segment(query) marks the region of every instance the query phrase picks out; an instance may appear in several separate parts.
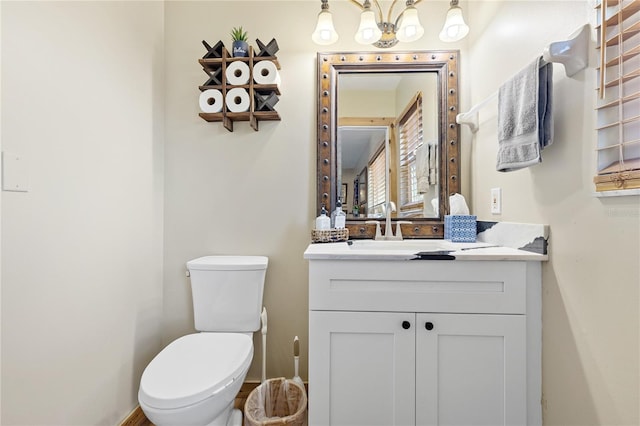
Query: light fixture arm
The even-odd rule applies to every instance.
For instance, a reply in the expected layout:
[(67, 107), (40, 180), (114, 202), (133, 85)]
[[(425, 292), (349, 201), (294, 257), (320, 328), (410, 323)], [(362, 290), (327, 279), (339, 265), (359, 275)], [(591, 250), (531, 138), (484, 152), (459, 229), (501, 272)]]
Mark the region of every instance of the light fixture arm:
[[(386, 22), (391, 22), (392, 12), (396, 3), (397, 3), (397, 0), (393, 0), (393, 1), (389, 8)], [(394, 25), (398, 24), (397, 23), (397, 19), (396, 22)], [(378, 3), (377, 0), (375, 0), (376, 2), (377, 3)]]
[(350, 0), (351, 2), (352, 3), (356, 5), (361, 9), (364, 9), (364, 5), (358, 1), (354, 0)]
[(383, 12), (381, 7), (378, 1), (377, 0), (373, 0), (374, 5), (375, 5), (378, 12), (378, 18), (380, 23), (383, 22)]
[[(377, 10), (378, 17), (378, 21), (380, 24), (392, 22), (392, 16), (394, 8), (398, 0), (393, 0), (393, 1), (389, 8), (386, 21), (383, 18), (383, 12), (382, 8), (377, 0), (372, 0)], [(355, 0), (348, 0), (352, 3), (357, 6), (362, 10), (366, 9), (365, 8), (366, 0), (363, 4), (359, 1)], [(423, 0), (406, 0), (406, 6), (417, 5)], [(399, 14), (394, 22), (394, 26), (397, 27), (397, 25), (404, 12), (404, 11)], [(323, 9), (328, 8), (327, 4), (325, 8), (325, 0), (321, 0), (323, 1)], [(452, 0), (452, 2), (458, 3), (458, 0)]]

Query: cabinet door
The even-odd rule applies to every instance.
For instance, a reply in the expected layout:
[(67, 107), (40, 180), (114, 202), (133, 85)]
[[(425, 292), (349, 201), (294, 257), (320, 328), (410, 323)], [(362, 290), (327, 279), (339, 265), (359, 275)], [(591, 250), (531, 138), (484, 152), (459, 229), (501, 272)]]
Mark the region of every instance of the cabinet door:
[(524, 315), (418, 314), (416, 328), (416, 425), (525, 425), (527, 420), (526, 411), (526, 324)]
[(309, 425), (329, 425), (370, 426), (415, 425), (415, 313), (332, 312), (310, 311), (309, 323)]

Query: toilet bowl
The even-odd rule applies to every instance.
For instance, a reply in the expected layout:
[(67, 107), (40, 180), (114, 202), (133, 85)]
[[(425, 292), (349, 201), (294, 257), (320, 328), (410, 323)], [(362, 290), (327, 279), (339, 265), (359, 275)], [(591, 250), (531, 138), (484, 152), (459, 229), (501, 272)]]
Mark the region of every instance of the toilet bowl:
[(199, 333), (188, 334), (173, 341), (151, 361), (142, 374), (138, 395), (140, 406), (148, 419), (157, 426), (242, 426), (242, 412), (233, 409), (235, 399), (247, 374), (253, 355), (253, 332), (259, 330), (264, 284), (268, 260), (265, 256), (206, 256), (186, 262), (191, 279), (194, 313), (194, 326)]
[(142, 376), (138, 397), (139, 402), (148, 419), (157, 426), (168, 425), (203, 426), (226, 425), (236, 396), (245, 378), (253, 356), (253, 343), (251, 338), (245, 334), (225, 333), (207, 333), (203, 332), (184, 336), (174, 341), (158, 354), (147, 367)]

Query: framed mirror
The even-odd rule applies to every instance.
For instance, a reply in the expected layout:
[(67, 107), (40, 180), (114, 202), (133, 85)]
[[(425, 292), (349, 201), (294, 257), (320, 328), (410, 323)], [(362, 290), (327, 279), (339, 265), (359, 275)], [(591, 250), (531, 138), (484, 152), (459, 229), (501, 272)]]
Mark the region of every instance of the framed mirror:
[(401, 226), (404, 238), (442, 238), (444, 217), (448, 210), (448, 196), (459, 191), (459, 128), (455, 121), (458, 110), (458, 51), (419, 51), (405, 52), (318, 53), (317, 180), (317, 212), (323, 205), (332, 212), (339, 198), (343, 198), (350, 238), (373, 238), (376, 225), (364, 223), (368, 220), (379, 220), (383, 228), (386, 215), (390, 214), (393, 222), (400, 220), (412, 222)]

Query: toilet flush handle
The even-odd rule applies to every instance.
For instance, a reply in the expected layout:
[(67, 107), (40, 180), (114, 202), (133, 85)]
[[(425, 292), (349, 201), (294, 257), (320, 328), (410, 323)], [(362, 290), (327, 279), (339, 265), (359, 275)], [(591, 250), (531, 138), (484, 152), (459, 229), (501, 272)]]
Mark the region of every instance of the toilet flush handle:
[(186, 277), (190, 277), (190, 272), (191, 271), (187, 270), (185, 272)]

